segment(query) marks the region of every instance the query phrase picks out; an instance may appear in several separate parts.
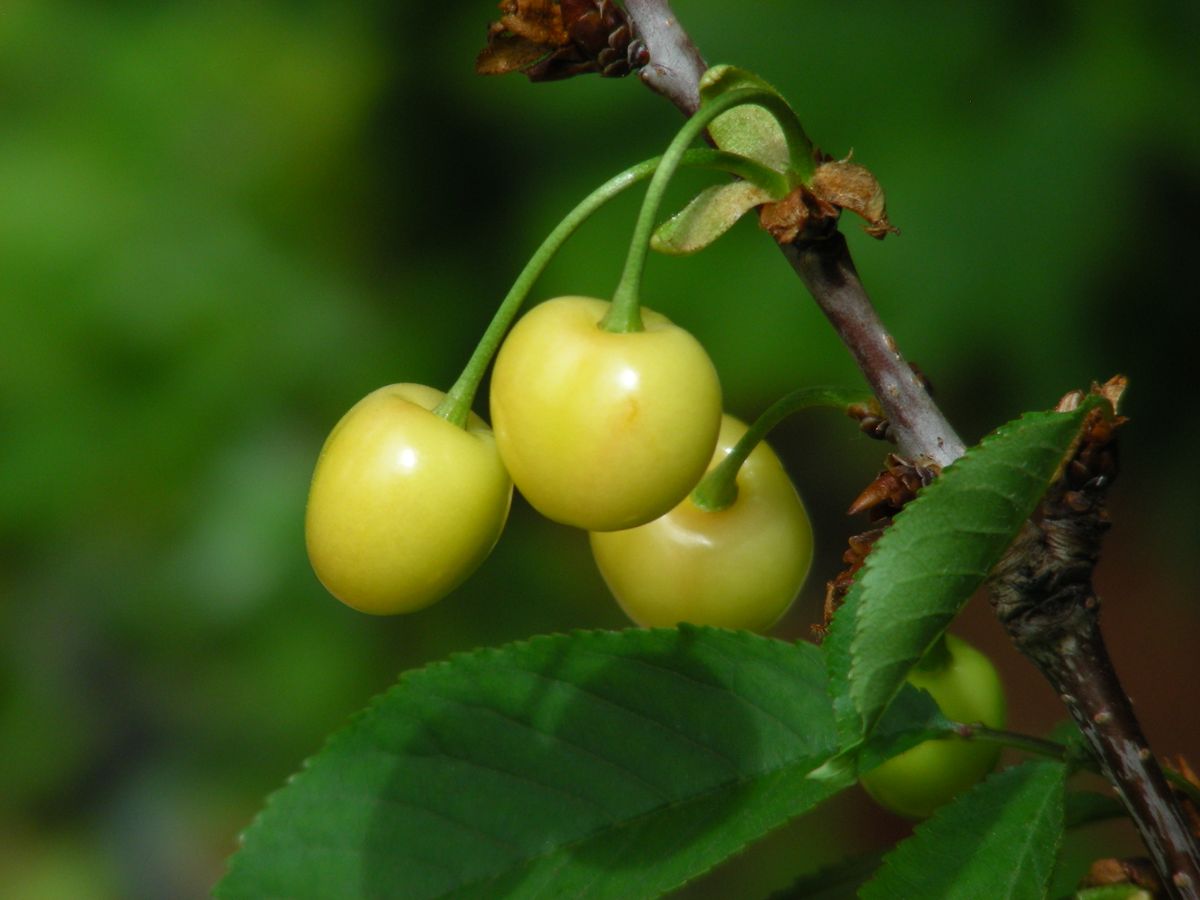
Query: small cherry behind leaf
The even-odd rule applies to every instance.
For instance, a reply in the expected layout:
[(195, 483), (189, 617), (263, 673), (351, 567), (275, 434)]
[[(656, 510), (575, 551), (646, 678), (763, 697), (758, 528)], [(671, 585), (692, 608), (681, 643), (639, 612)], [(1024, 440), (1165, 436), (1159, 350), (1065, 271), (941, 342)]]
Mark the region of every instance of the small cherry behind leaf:
[[(636, 529), (590, 534), (593, 555), (609, 588), (631, 620), (642, 626), (672, 626), (682, 622), (763, 632), (775, 623), (793, 602), (809, 570), (813, 548), (810, 521), (793, 484), (772, 449), (765, 443), (759, 443), (742, 464), (736, 479), (736, 500), (715, 512), (699, 508), (690, 495), (663, 516)], [(712, 465), (724, 459), (747, 429), (738, 419), (725, 415)]]
[(721, 413), (721, 396), (718, 376), (706, 352), (694, 337), (659, 314), (642, 307), (643, 331), (612, 332), (600, 327), (612, 304), (596, 299), (573, 296), (548, 301), (533, 308), (515, 325), (498, 354), (491, 382), (491, 410), (499, 452), (518, 489), (537, 510), (554, 521), (594, 531), (630, 528), (657, 518), (683, 499), (703, 474), (717, 438)]
[(480, 418), (472, 413), (464, 429), (431, 412), (446, 396), (441, 391), (418, 384), (396, 384), (378, 389), (360, 400), (337, 424), (327, 439), (314, 470), (306, 514), (306, 545), (313, 569), (326, 588), (343, 603), (363, 612), (382, 615), (411, 612), (433, 604), (467, 578), (489, 554), (504, 527), (511, 500), (511, 482), (501, 462), (492, 433)]
[[(988, 775), (996, 765), (1000, 751), (999, 744), (951, 737), (927, 741), (891, 759), (862, 776), (861, 783), (871, 797), (887, 809), (910, 818), (923, 818)], [(995, 668), (987, 657), (965, 641), (946, 633), (943, 648), (937, 648), (908, 675), (909, 683), (928, 692), (947, 718), (967, 724), (982, 723), (991, 728), (1004, 728), (1006, 707), (1003, 685)]]

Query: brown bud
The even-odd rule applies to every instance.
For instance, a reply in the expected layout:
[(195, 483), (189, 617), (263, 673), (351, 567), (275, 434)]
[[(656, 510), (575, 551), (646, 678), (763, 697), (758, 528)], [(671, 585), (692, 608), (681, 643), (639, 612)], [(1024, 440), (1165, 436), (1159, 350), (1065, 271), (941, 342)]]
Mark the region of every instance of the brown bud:
[(760, 209), (759, 218), (761, 227), (770, 233), (779, 245), (794, 244), (800, 238), (824, 231), (835, 225), (840, 212), (837, 207), (818, 197), (802, 184), (778, 202), (764, 204)]
[(877, 402), (873, 401), (863, 404), (852, 404), (846, 408), (847, 415), (858, 422), (861, 431), (874, 439), (885, 440), (894, 443), (895, 439), (890, 422), (882, 413)]
[(568, 34), (563, 24), (560, 6), (549, 0), (503, 0), (498, 4), (503, 16), (489, 25), (487, 45), (476, 59), (476, 71), (480, 74), (505, 74), (526, 69), (568, 41)]
[(1108, 858), (1093, 862), (1088, 872), (1081, 881), (1079, 887), (1084, 888), (1127, 884), (1145, 889), (1155, 895), (1162, 889), (1150, 860), (1143, 858), (1124, 859)]
[(884, 470), (862, 491), (849, 508), (848, 515), (854, 515), (867, 510), (874, 519), (894, 516), (909, 500), (913, 499), (921, 488), (928, 485), (940, 473), (940, 468), (928, 460), (908, 461), (893, 453), (887, 456)]
[(910, 462), (890, 453), (885, 462), (885, 469), (859, 496), (851, 506), (850, 514), (868, 510), (877, 527), (848, 539), (848, 548), (841, 557), (847, 567), (827, 584), (822, 623), (811, 626), (815, 638), (819, 643), (827, 632), (834, 615), (843, 602), (859, 569), (864, 565), (868, 555), (889, 524), (892, 516), (940, 473), (940, 468), (928, 460)]
[(847, 567), (827, 584), (823, 610), (823, 622), (810, 627), (818, 643), (824, 638), (835, 614), (842, 604), (853, 582), (855, 576), (866, 560), (867, 556), (875, 543), (883, 533), (883, 528), (876, 528), (858, 535), (851, 536), (848, 540), (849, 547), (843, 554), (842, 559)]
[(622, 8), (611, 0), (562, 0), (557, 5), (548, 0), (504, 0), (499, 6), (504, 15), (488, 29), (488, 46), (477, 58), (476, 69), (482, 74), (504, 74), (520, 70), (533, 81), (551, 81), (593, 72), (609, 77), (620, 77), (649, 62), (645, 45), (636, 39), (633, 25)]
[(867, 221), (864, 228), (871, 236), (881, 239), (889, 233), (900, 233), (887, 219), (885, 194), (877, 179), (867, 168), (847, 159), (826, 162), (818, 166), (811, 180), (811, 191), (823, 200), (840, 208), (851, 210)]

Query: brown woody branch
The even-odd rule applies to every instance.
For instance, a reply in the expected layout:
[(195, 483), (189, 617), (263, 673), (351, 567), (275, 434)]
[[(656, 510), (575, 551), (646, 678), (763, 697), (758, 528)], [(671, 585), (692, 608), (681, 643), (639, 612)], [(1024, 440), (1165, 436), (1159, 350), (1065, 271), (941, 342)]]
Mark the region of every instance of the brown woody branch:
[(782, 250), (863, 372), (887, 419), (901, 455), (914, 459), (924, 457), (944, 468), (965, 452), (965, 446), (928, 393), (920, 377), (903, 357), (876, 312), (858, 277), (843, 234), (835, 230), (826, 237), (810, 238), (782, 246)]
[(644, 43), (649, 54), (649, 63), (640, 70), (639, 77), (650, 89), (668, 99), (686, 116), (691, 116), (700, 105), (699, 81), (708, 66), (699, 51), (678, 21), (666, 0), (626, 0), (625, 5), (640, 40)]
[[(1035, 663), (1060, 694), (1142, 835), (1166, 891), (1173, 897), (1200, 898), (1200, 854), (1159, 767), (1146, 744), (1128, 698), (1112, 667), (1098, 625), (1098, 604), (1090, 582), (1102, 526), (1084, 540), (1087, 552), (1062, 555), (1063, 530), (1046, 526), (1054, 520), (1054, 502), (1065, 498), (1061, 488), (1043, 507), (1014, 544), (992, 580), (993, 604), (1018, 648)], [(782, 244), (782, 250), (863, 371), (891, 425), (901, 453), (911, 458), (925, 457), (944, 467), (963, 454), (965, 447), (903, 357), (880, 320), (857, 275), (843, 236), (832, 228), (824, 233), (804, 233), (799, 241)], [(650, 63), (641, 72), (643, 82), (689, 116), (699, 107), (698, 81), (705, 68), (703, 59), (665, 0), (625, 0), (637, 34), (649, 50)], [(1079, 492), (1071, 490), (1067, 505), (1079, 499)], [(1102, 478), (1097, 489), (1108, 487)]]
[[(1200, 855), (1187, 821), (1173, 797), (1159, 763), (1152, 754), (1110, 660), (1099, 627), (1100, 602), (1093, 585), (1093, 573), (1099, 558), (1101, 540), (1109, 525), (1105, 496), (1117, 474), (1116, 433), (1126, 420), (1115, 412), (1126, 381), (1119, 377), (1093, 389), (1109, 401), (1112, 411), (1097, 409), (1089, 417), (1076, 450), (1056, 482), (992, 574), (989, 594), (997, 616), (1018, 648), (1035, 663), (1059, 695), (1099, 763), (1102, 772), (1115, 787), (1146, 843), (1159, 878), (1172, 896), (1197, 897), (1200, 890)], [(1059, 409), (1076, 409), (1083, 395), (1077, 391), (1062, 400)]]

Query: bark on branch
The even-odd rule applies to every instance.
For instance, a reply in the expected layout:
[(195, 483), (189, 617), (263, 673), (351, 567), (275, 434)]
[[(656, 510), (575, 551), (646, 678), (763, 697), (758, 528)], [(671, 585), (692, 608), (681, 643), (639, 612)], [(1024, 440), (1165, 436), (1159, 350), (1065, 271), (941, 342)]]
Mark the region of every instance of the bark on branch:
[(705, 60), (677, 19), (667, 0), (625, 0), (626, 9), (635, 26), (636, 32), (648, 50), (650, 62), (640, 70), (639, 76), (644, 84), (670, 101), (686, 116), (691, 116), (700, 105), (699, 81), (707, 67)]
[[(1164, 776), (1142, 733), (1130, 701), (1117, 679), (1099, 628), (1100, 602), (1093, 585), (1093, 572), (1099, 559), (1101, 539), (1109, 526), (1105, 495), (1117, 474), (1115, 436), (1125, 420), (1114, 411), (1126, 384), (1122, 377), (1094, 389), (1112, 403), (1112, 413), (1097, 409), (1090, 417), (1072, 459), (992, 574), (989, 594), (998, 618), (1020, 651), (1032, 660), (1058, 693), (1100, 765), (1102, 773), (1113, 784), (1141, 834), (1165, 889), (1174, 896), (1193, 898), (1200, 892), (1200, 851)], [(1065, 397), (1059, 408), (1076, 408), (1081, 396), (1078, 392)]]
[(963, 443), (932, 399), (919, 377), (901, 355), (892, 336), (886, 330), (858, 277), (844, 237), (840, 232), (835, 231), (827, 237), (785, 245), (782, 250), (860, 367), (889, 422), (901, 455), (913, 459), (925, 457), (943, 468), (966, 452)]

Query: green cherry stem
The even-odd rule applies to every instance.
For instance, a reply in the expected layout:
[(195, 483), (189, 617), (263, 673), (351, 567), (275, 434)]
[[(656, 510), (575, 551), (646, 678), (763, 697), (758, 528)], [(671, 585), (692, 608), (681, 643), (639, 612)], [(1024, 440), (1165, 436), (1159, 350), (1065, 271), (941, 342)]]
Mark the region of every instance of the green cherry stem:
[[(990, 728), (980, 723), (952, 723), (951, 732), (961, 738), (989, 742), (1035, 755), (1075, 764), (1097, 774), (1102, 774), (1099, 763), (1090, 755), (1078, 754), (1065, 744), (1016, 732)], [(1181, 772), (1170, 766), (1164, 765), (1163, 770), (1168, 781), (1191, 798), (1194, 803), (1200, 804), (1200, 787), (1191, 783)]]
[[(653, 175), (661, 165), (664, 157), (655, 157), (632, 166), (613, 177), (592, 192), (563, 218), (544, 240), (522, 270), (498, 308), (463, 371), (434, 412), (459, 427), (466, 427), (472, 403), (488, 366), (531, 288), (555, 254), (580, 225), (598, 209), (625, 190)], [(676, 164), (699, 168), (709, 168), (731, 173), (768, 189), (782, 177), (776, 172), (752, 160), (723, 151), (697, 148), (684, 154)]]
[(1066, 762), (1072, 760), (1070, 748), (1064, 744), (1026, 734), (999, 729), (993, 729), (981, 723), (952, 723), (952, 733), (962, 738), (987, 742), (1022, 751), (1029, 754)]
[(762, 413), (737, 442), (727, 456), (703, 478), (690, 495), (691, 502), (702, 510), (713, 512), (726, 508), (736, 501), (738, 492), (736, 478), (741, 465), (772, 428), (786, 417), (802, 410), (818, 407), (841, 409), (869, 401), (869, 396), (860, 390), (843, 389), (834, 387), (804, 387), (791, 392), (778, 400)]
[[(793, 112), (780, 95), (769, 90), (753, 88), (731, 90), (703, 104), (699, 110), (686, 121), (661, 158), (661, 162), (648, 187), (635, 227), (622, 276), (614, 293), (612, 306), (600, 325), (606, 330), (617, 333), (637, 332), (643, 330), (640, 308), (640, 287), (650, 240), (664, 193), (688, 147), (694, 142), (713, 119), (736, 106), (751, 104), (763, 107), (779, 121), (789, 145), (791, 156), (799, 156), (810, 145)], [(782, 197), (794, 186), (788, 177), (776, 172), (778, 197)]]

